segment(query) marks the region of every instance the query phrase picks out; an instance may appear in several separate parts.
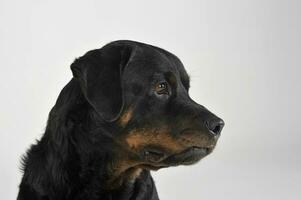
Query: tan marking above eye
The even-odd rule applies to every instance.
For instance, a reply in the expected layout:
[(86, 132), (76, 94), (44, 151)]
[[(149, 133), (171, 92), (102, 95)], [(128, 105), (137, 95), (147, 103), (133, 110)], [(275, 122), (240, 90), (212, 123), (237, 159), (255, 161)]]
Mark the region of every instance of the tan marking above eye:
[(168, 130), (163, 128), (164, 129), (144, 129), (134, 130), (130, 132), (126, 138), (126, 141), (130, 148), (135, 149), (148, 145), (155, 145), (160, 146), (175, 153), (178, 152), (182, 151), (184, 148), (184, 146), (180, 144), (180, 143), (170, 136), (170, 135)]

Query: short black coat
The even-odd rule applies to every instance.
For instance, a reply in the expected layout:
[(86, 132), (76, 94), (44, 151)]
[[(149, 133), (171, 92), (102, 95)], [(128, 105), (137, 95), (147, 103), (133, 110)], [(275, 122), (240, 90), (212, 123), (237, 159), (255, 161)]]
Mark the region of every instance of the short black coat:
[[(46, 130), (42, 138), (32, 145), (23, 158), (23, 168), (24, 174), (20, 186), (18, 200), (136, 200), (159, 200), (155, 185), (150, 173), (152, 169), (157, 170), (164, 167), (195, 163), (212, 151), (216, 143), (220, 131), (223, 125), (222, 121), (202, 106), (191, 100), (188, 95), (189, 83), (189, 78), (180, 60), (172, 54), (157, 47), (132, 41), (115, 41), (99, 49), (90, 51), (80, 58), (75, 60), (71, 67), (74, 76), (61, 92), (56, 103), (49, 114)], [(169, 90), (163, 94), (156, 93), (158, 82), (166, 81)]]

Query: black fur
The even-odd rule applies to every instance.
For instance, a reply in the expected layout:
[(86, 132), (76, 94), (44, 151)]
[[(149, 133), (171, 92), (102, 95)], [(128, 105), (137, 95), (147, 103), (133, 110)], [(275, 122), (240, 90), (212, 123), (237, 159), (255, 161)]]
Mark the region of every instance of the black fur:
[[(165, 149), (158, 144), (150, 143), (151, 148), (156, 148), (162, 158), (162, 162), (152, 161), (155, 155), (154, 151), (146, 151), (145, 148), (134, 151), (124, 142), (130, 131), (143, 127), (161, 127), (167, 124), (172, 129), (171, 136), (176, 138), (179, 131), (191, 126), (198, 130), (197, 134), (206, 134), (206, 137), (197, 144), (188, 144), (187, 148), (199, 146), (209, 149), (216, 143), (217, 136), (209, 136), (207, 129), (200, 119), (207, 121), (219, 119), (203, 107), (193, 102), (188, 96), (189, 78), (181, 62), (173, 55), (162, 49), (133, 41), (116, 41), (100, 49), (90, 51), (82, 57), (76, 60), (71, 66), (74, 77), (62, 90), (55, 105), (50, 112), (45, 133), (41, 139), (29, 149), (23, 160), (24, 175), (20, 185), (18, 200), (112, 200), (116, 199), (125, 200), (154, 200), (158, 199), (157, 191), (149, 170), (182, 164), (190, 164), (199, 160), (206, 155), (184, 154), (176, 153)], [(169, 77), (172, 96), (157, 97), (150, 93), (149, 89), (153, 81), (150, 77), (161, 70)], [(134, 166), (130, 165), (118, 174), (114, 170), (123, 160), (135, 160), (138, 164)], [(136, 109), (126, 124), (120, 125), (120, 117), (134, 104)], [(133, 177), (137, 169), (141, 169), (137, 176)], [(178, 125), (180, 120), (182, 125)], [(196, 121), (194, 125), (190, 123)]]

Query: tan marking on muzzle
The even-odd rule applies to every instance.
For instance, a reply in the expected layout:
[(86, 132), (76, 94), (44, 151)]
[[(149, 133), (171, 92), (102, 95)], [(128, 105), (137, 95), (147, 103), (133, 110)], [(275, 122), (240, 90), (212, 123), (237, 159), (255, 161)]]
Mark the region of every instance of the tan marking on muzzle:
[(168, 150), (169, 150), (175, 153), (180, 152), (186, 147), (181, 144), (175, 139), (170, 135), (170, 131), (166, 128), (162, 128), (160, 129), (137, 129), (130, 132), (126, 138), (126, 141), (130, 148), (135, 149), (146, 146), (147, 145), (156, 145)]

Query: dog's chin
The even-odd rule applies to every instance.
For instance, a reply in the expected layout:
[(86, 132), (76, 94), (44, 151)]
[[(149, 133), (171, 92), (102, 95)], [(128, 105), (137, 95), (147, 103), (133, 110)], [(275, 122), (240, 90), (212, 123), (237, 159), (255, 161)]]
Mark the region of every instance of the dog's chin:
[[(161, 160), (159, 161), (148, 162), (147, 164), (143, 164), (141, 167), (146, 169), (153, 170), (157, 170), (163, 168), (175, 166), (184, 165), (191, 165), (196, 163), (208, 155), (213, 151), (213, 147), (208, 148), (206, 147), (191, 147), (179, 153), (174, 154), (167, 156)], [(158, 156), (158, 153), (150, 152), (149, 153), (151, 158), (152, 154), (157, 154), (154, 156)]]
[(170, 166), (187, 165), (191, 165), (196, 163), (206, 156), (212, 152), (212, 148), (202, 147), (191, 147), (179, 153), (169, 156), (162, 161), (165, 165)]
[(211, 148), (201, 147), (190, 147), (182, 152), (170, 156), (165, 159), (164, 160), (163, 162), (167, 165), (171, 166), (184, 165), (189, 165), (197, 163), (199, 161), (206, 156), (212, 152), (212, 150)]

